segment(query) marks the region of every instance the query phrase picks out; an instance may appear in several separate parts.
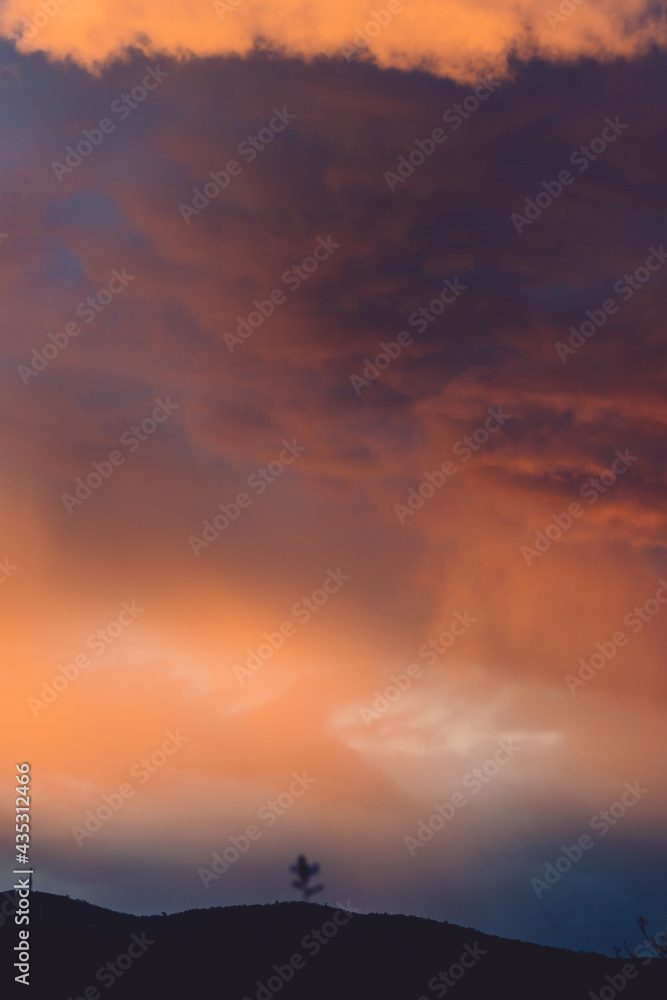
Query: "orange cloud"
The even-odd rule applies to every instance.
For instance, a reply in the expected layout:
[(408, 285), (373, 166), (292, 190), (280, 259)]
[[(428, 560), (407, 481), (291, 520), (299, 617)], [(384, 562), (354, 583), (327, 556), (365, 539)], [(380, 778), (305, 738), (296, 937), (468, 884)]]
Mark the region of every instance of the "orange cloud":
[(384, 68), (418, 69), (468, 82), (481, 73), (505, 74), (510, 59), (538, 57), (558, 61), (587, 57), (604, 60), (638, 55), (667, 40), (664, 18), (649, 0), (629, 0), (620, 12), (614, 0), (553, 0), (551, 5), (541, 0), (496, 3), (491, 0), (413, 0), (392, 0), (386, 3), (351, 0), (337, 5), (323, 2), (271, 4), (261, 0), (218, 0), (193, 5), (185, 0), (174, 0), (167, 6), (154, 0), (97, 0), (93, 4), (78, 0), (6, 0), (0, 14), (0, 32), (16, 40), (21, 53), (43, 50), (56, 59), (71, 58), (91, 69), (134, 47), (153, 57), (163, 53), (179, 57), (246, 56), (259, 49), (272, 49), (283, 55), (311, 60), (321, 56), (372, 61)]
[[(0, 509), (8, 530), (0, 556), (18, 567), (1, 586), (0, 613), (10, 669), (0, 677), (4, 704), (16, 707), (0, 735), (6, 755), (31, 756), (39, 781), (40, 828), (66, 845), (64, 871), (87, 857), (140, 854), (147, 831), (175, 831), (188, 857), (188, 880), (230, 833), (240, 831), (295, 770), (311, 769), (318, 783), (259, 854), (310, 834), (335, 855), (333, 829), (408, 880), (418, 864), (434, 872), (509, 821), (517, 844), (561, 815), (576, 828), (630, 779), (647, 781), (647, 826), (662, 814), (664, 607), (575, 694), (564, 682), (654, 594), (664, 568), (664, 281), (657, 275), (575, 356), (562, 365), (553, 347), (656, 242), (664, 174), (659, 149), (660, 103), (652, 65), (527, 70), (527, 79), (506, 86), (402, 187), (391, 194), (382, 175), (463, 93), (449, 81), (263, 58), (169, 63), (170, 79), (61, 184), (50, 167), (145, 71), (145, 58), (91, 80), (78, 68), (19, 58), (5, 159), (9, 239), (2, 259), (7, 353), (0, 439), (7, 460)], [(509, 733), (526, 739), (523, 752), (419, 862), (407, 856), (401, 838)], [(603, 113), (632, 115), (628, 140), (614, 145), (533, 227), (517, 235), (509, 214), (584, 141), (597, 134)], [(178, 725), (191, 740), (89, 844), (77, 849), (69, 829)], [(277, 101), (298, 118), (188, 225), (177, 206), (263, 124)], [(341, 247), (232, 355), (221, 336), (281, 283), (281, 275), (330, 233)], [(286, 437), (308, 448), (209, 548), (195, 555), (187, 539), (245, 488), (254, 469), (275, 460)], [(123, 265), (137, 278), (26, 386), (16, 371)], [(351, 580), (243, 685), (233, 671), (339, 565)], [(62, 500), (165, 395), (179, 408), (80, 505), (68, 511)], [(36, 716), (29, 703), (133, 598), (146, 611)], [(424, 672), (406, 696), (368, 727), (359, 712), (416, 658)], [(441, 288), (445, 275), (470, 285), (459, 302), (419, 335), (407, 318)], [(400, 357), (357, 396), (349, 378), (404, 328), (415, 335)], [(394, 507), (454, 453), (457, 475), (401, 524)], [(581, 487), (627, 447), (639, 458), (593, 505), (581, 499)], [(576, 500), (585, 512), (529, 566), (520, 550)], [(430, 665), (418, 651), (465, 611), (478, 619), (452, 650)], [(512, 417), (464, 462), (452, 449), (502, 404)], [(33, 99), (37, 80), (70, 113), (60, 118)], [(201, 808), (194, 833), (182, 832), (184, 804)], [(569, 115), (560, 113), (573, 92), (585, 95)], [(632, 105), (636, 89), (643, 94), (641, 118)]]

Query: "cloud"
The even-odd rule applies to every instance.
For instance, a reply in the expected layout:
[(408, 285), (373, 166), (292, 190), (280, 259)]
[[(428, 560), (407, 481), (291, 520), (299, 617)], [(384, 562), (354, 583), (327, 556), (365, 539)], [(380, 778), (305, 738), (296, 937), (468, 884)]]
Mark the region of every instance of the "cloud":
[(218, 0), (193, 6), (184, 0), (173, 0), (168, 9), (153, 0), (100, 0), (90, 5), (79, 0), (5, 0), (0, 13), (0, 33), (17, 40), (19, 52), (45, 51), (55, 59), (73, 59), (91, 69), (123, 54), (129, 48), (140, 49), (152, 57), (163, 54), (179, 57), (248, 56), (261, 48), (310, 61), (322, 57), (370, 60), (383, 68), (419, 69), (468, 83), (481, 73), (505, 74), (512, 62), (537, 57), (558, 62), (589, 58), (604, 60), (635, 57), (666, 41), (664, 15), (660, 5), (648, 0), (629, 0), (621, 12), (612, 0), (564, 0), (549, 7), (542, 0), (496, 3), (491, 0), (447, 0), (395, 0), (385, 5), (356, 0), (334, 5), (321, 2), (282, 4), (279, 8), (262, 0)]
[[(576, 835), (593, 791), (603, 807), (629, 779), (660, 789), (665, 608), (573, 696), (564, 680), (652, 596), (664, 572), (664, 281), (657, 273), (563, 365), (553, 347), (664, 239), (664, 165), (660, 150), (660, 57), (635, 65), (532, 66), (499, 88), (391, 193), (385, 177), (470, 89), (424, 75), (385, 74), (372, 66), (273, 59), (168, 61), (166, 80), (60, 182), (52, 169), (145, 73), (145, 58), (114, 64), (94, 80), (80, 67), (9, 54), (16, 71), (2, 80), (14, 107), (5, 124), (7, 156), (1, 167), (7, 202), (2, 266), (6, 326), (0, 437), (11, 483), (1, 498), (7, 553), (20, 569), (1, 587), (11, 669), (2, 677), (3, 691), (20, 710), (0, 738), (22, 760), (27, 732), (42, 784), (40, 824), (71, 841), (69, 827), (177, 724), (193, 742), (92, 845), (98, 857), (141, 850), (146, 829), (178, 822), (186, 783), (220, 791), (188, 845), (193, 873), (227, 834), (246, 827), (264, 798), (279, 793), (291, 771), (311, 767), (321, 783), (265, 855), (276, 865), (285, 838), (310, 834), (343, 867), (331, 829), (359, 840), (367, 857), (384, 850), (368, 883), (369, 906), (384, 906), (387, 866), (407, 882), (415, 876), (400, 840), (506, 732), (531, 735), (520, 759), (479, 806), (486, 820), (476, 834), (491, 854), (509, 802), (538, 862), (550, 858), (549, 821), (559, 811)], [(36, 719), (26, 703), (131, 599), (147, 609), (130, 631)], [(629, 128), (519, 235), (510, 218), (617, 114)], [(232, 672), (339, 566), (351, 580), (241, 687)], [(307, 450), (197, 557), (187, 539), (248, 487), (249, 476), (277, 458), (285, 438)], [(26, 386), (17, 371), (123, 266), (136, 278)], [(61, 499), (168, 395), (179, 408), (70, 514)], [(187, 225), (178, 209), (270, 121), (276, 104), (297, 116)], [(416, 657), (424, 666), (424, 683), (370, 728), (358, 711)], [(451, 653), (429, 667), (418, 651), (466, 609), (479, 620)], [(520, 550), (576, 500), (585, 513), (529, 567)], [(444, 460), (459, 464), (452, 480), (400, 524), (395, 510)], [(404, 329), (413, 342), (358, 396), (349, 379)], [(231, 354), (222, 338), (279, 287), (287, 299)], [(581, 487), (608, 468), (618, 448), (639, 458), (594, 505), (582, 500)], [(469, 287), (421, 333), (409, 319), (441, 291), (446, 276)], [(330, 235), (340, 246), (292, 292), (282, 279)], [(512, 417), (464, 460), (454, 449), (501, 405)], [(436, 841), (424, 855), (421, 888), (439, 872), (450, 842)], [(462, 816), (450, 855), (465, 857), (471, 826)], [(646, 813), (657, 827), (665, 803), (657, 790)]]

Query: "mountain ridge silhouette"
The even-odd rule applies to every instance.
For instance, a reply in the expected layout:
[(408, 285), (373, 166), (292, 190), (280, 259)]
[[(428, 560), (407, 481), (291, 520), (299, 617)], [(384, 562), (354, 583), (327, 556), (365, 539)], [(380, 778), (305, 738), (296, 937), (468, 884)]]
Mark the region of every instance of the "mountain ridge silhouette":
[[(452, 995), (458, 1000), (588, 1000), (612, 989), (606, 976), (616, 977), (627, 962), (588, 952), (578, 952), (499, 937), (445, 922), (398, 914), (360, 913), (328, 904), (298, 901), (185, 910), (174, 914), (136, 916), (63, 896), (35, 891), (31, 896), (30, 924), (31, 982), (29, 994), (16, 984), (12, 995), (28, 995), (35, 1000), (97, 1000), (113, 988), (112, 1000), (211, 998), (227, 1000), (349, 1000), (423, 1000)], [(640, 970), (622, 989), (623, 1000), (665, 1000), (665, 962), (655, 961)], [(13, 982), (10, 957), (19, 931), (6, 909), (0, 932), (3, 982)], [(10, 889), (1, 899), (13, 897)]]

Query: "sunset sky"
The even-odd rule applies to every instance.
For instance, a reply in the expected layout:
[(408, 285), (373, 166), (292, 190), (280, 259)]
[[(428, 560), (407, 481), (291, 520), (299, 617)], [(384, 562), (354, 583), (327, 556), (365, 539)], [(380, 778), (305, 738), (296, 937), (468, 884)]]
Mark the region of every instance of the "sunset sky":
[[(535, 0), (305, 3), (7, 0), (0, 2), (0, 279), (2, 287), (0, 606), (5, 649), (2, 668), (3, 862), (7, 889), (13, 865), (14, 763), (32, 763), (35, 887), (138, 913), (296, 898), (287, 868), (302, 850), (322, 864), (323, 902), (348, 901), (360, 910), (412, 913), (541, 943), (607, 951), (624, 938), (636, 944), (635, 915), (665, 928), (667, 520), (665, 489), (667, 247), (666, 22), (653, 2), (593, 0), (550, 7)], [(588, 833), (592, 846), (552, 885), (539, 889), (547, 868)], [(260, 832), (215, 879), (201, 875), (225, 849), (229, 860), (252, 825)], [(110, 799), (97, 830), (85, 836), (85, 821)]]

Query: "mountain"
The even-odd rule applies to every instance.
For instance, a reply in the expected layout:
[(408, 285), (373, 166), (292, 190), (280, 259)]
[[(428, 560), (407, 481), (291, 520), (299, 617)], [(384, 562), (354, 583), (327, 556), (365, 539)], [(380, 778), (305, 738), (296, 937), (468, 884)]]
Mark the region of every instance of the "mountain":
[(13, 983), (18, 930), (13, 918), (14, 893), (3, 894), (0, 921), (1, 982), (13, 984), (8, 994), (38, 1000), (124, 1000), (270, 1000), (279, 995), (287, 1000), (430, 1000), (451, 996), (458, 1000), (579, 1000), (611, 1000), (622, 992), (623, 1000), (665, 1000), (667, 961), (618, 961), (593, 953), (574, 952), (491, 936), (459, 926), (411, 916), (359, 913), (313, 903), (296, 902), (200, 909), (162, 916), (134, 916), (48, 893), (33, 892), (30, 899), (29, 949), (31, 956), (30, 989)]

